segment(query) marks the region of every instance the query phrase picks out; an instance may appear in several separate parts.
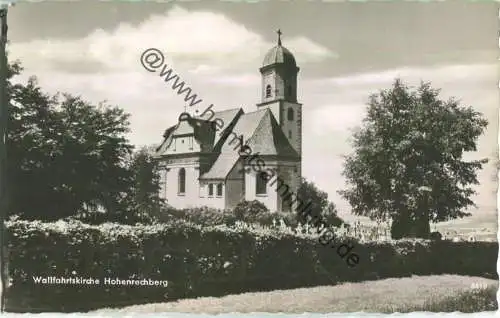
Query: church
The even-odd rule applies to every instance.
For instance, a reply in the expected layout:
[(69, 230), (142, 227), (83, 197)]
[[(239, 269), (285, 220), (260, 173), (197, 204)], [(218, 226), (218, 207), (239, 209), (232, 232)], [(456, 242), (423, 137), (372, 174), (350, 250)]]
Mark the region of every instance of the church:
[[(292, 207), (283, 194), (282, 188), (291, 193), (297, 193), (301, 178), (302, 138), (302, 106), (297, 100), (297, 79), (299, 68), (292, 53), (282, 45), (281, 33), (278, 29), (278, 44), (268, 51), (259, 70), (261, 74), (261, 102), (255, 105), (255, 110), (246, 113), (240, 108), (217, 111), (211, 106), (198, 116), (192, 116), (185, 112), (181, 113), (177, 123), (166, 130), (162, 141), (154, 155), (160, 166), (160, 195), (170, 205), (178, 209), (205, 206), (220, 209), (232, 209), (242, 200), (259, 200), (271, 211), (291, 211)], [(264, 167), (275, 175), (280, 182), (269, 180), (256, 166)]]

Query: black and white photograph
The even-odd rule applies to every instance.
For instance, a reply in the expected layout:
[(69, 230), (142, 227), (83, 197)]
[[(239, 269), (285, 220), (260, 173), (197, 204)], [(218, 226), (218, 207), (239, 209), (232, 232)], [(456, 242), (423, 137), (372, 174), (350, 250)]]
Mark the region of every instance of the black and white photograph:
[(492, 1), (157, 1), (89, 1), (4, 3), (0, 8), (0, 174), (2, 311), (12, 313), (86, 313), (103, 314), (187, 313), (198, 314), (257, 313), (311, 314), (330, 313), (497, 312), (498, 225), (497, 204), (499, 156), (498, 146), (499, 96), (499, 4)]

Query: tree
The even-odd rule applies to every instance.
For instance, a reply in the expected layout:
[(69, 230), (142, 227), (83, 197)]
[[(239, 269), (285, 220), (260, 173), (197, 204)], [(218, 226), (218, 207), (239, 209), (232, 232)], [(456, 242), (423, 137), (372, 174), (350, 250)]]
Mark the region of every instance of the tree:
[(154, 160), (151, 149), (145, 147), (133, 154), (129, 169), (132, 174), (131, 199), (131, 208), (135, 210), (139, 213), (144, 213), (154, 217), (154, 213), (159, 211), (164, 202), (160, 197), (160, 181), (158, 161)]
[[(103, 103), (95, 106), (79, 97), (66, 94), (58, 94), (54, 96), (44, 93), (33, 76), (26, 85), (8, 83), (9, 107), (9, 118), (7, 148), (8, 161), (9, 207), (10, 214), (19, 214), (26, 218), (47, 220), (51, 220), (76, 214), (83, 206), (102, 205), (108, 213), (114, 213), (124, 208), (123, 201), (132, 181), (132, 175), (126, 165), (126, 160), (133, 148), (124, 136), (129, 130), (128, 115), (118, 108), (109, 106)], [(22, 71), (18, 63), (10, 66), (10, 79)]]
[(430, 230), (430, 222), (437, 222), (469, 216), (463, 209), (475, 205), (470, 198), (474, 193), (471, 185), (478, 184), (477, 173), (487, 159), (468, 161), (462, 159), (463, 152), (475, 151), (477, 138), (482, 134), (488, 122), (472, 108), (460, 106), (458, 101), (452, 98), (444, 102), (438, 98), (440, 90), (431, 88), (430, 83), (421, 83), (417, 89), (410, 89), (398, 78), (391, 88), (370, 96), (367, 113), (362, 126), (353, 136), (354, 153), (346, 157), (343, 174), (347, 179), (349, 188), (340, 192), (350, 203), (356, 215), (368, 216), (373, 220), (392, 220), (391, 235), (396, 239), (409, 236), (428, 237)]
[(77, 219), (85, 223), (95, 224), (99, 224), (107, 222), (114, 222), (133, 225), (137, 223), (152, 224), (164, 220), (167, 212), (167, 208), (163, 199), (161, 199), (159, 194), (160, 188), (160, 182), (158, 162), (153, 159), (152, 152), (152, 148), (144, 147), (137, 151), (132, 153), (127, 160), (127, 169), (130, 175), (130, 179), (127, 188), (122, 194), (120, 209), (110, 213), (110, 211), (103, 211), (99, 207), (91, 206), (81, 210), (81, 212), (71, 218)]
[[(336, 208), (334, 204), (328, 200), (328, 194), (325, 192), (320, 190), (313, 182), (309, 182), (304, 178), (302, 178), (297, 194), (297, 197), (306, 204), (310, 203), (309, 215), (312, 217), (321, 217), (324, 221), (330, 225), (338, 227), (344, 223), (342, 219), (338, 217)], [(299, 222), (304, 223), (307, 221), (303, 216), (298, 214)]]

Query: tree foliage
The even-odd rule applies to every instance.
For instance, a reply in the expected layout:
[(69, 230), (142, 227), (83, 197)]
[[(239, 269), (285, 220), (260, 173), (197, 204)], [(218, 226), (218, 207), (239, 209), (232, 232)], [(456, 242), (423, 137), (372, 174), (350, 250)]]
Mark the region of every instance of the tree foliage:
[(160, 197), (160, 179), (158, 162), (153, 158), (151, 149), (144, 147), (133, 154), (129, 167), (132, 174), (133, 181), (131, 185), (131, 204), (135, 205), (134, 209), (147, 213), (153, 213), (153, 211), (158, 211), (163, 205), (164, 201)]
[(477, 172), (487, 159), (466, 161), (462, 158), (464, 152), (476, 151), (476, 141), (487, 125), (487, 121), (471, 107), (460, 106), (459, 101), (453, 98), (446, 101), (439, 99), (439, 90), (431, 88), (430, 83), (421, 83), (418, 88), (412, 89), (397, 79), (391, 88), (370, 96), (366, 117), (361, 128), (354, 135), (354, 153), (346, 157), (343, 173), (349, 184), (349, 188), (340, 192), (351, 204), (354, 214), (370, 217), (375, 220), (393, 219), (393, 237), (398, 238), (411, 235), (426, 237), (429, 231), (429, 222), (437, 222), (469, 216), (463, 209), (475, 205), (470, 198), (475, 193), (471, 186), (478, 183)]
[[(129, 190), (133, 175), (128, 169), (126, 158), (130, 155), (133, 148), (124, 135), (129, 131), (128, 115), (123, 110), (102, 103), (96, 106), (80, 98), (67, 94), (59, 94), (52, 96), (43, 92), (34, 77), (25, 84), (14, 84), (10, 80), (8, 85), (9, 105), (9, 119), (7, 149), (8, 153), (9, 209), (11, 214), (20, 214), (27, 218), (57, 219), (75, 214), (81, 207), (100, 205), (109, 213), (116, 213), (124, 208), (123, 199)], [(11, 77), (20, 73), (21, 67), (16, 64), (11, 66)]]
[[(330, 225), (338, 227), (344, 223), (342, 219), (338, 217), (336, 208), (334, 203), (328, 200), (328, 195), (326, 192), (322, 191), (312, 182), (307, 181), (305, 178), (302, 178), (297, 194), (298, 198), (306, 204), (310, 204), (310, 211), (309, 215), (321, 217)], [(302, 214), (299, 214), (299, 222), (305, 223), (306, 221), (302, 216)]]

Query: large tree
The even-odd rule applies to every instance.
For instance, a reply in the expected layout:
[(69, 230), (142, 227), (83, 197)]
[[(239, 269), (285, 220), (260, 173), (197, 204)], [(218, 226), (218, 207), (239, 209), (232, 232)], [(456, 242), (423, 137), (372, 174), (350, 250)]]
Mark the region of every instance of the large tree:
[(464, 107), (454, 98), (444, 101), (439, 98), (440, 90), (431, 88), (430, 83), (422, 83), (415, 89), (406, 86), (400, 79), (396, 79), (392, 87), (370, 96), (366, 117), (361, 128), (353, 134), (354, 153), (346, 157), (343, 173), (350, 187), (340, 192), (350, 203), (356, 215), (368, 216), (373, 220), (392, 220), (391, 233), (393, 238), (410, 237), (428, 237), (430, 230), (430, 222), (437, 222), (469, 216), (465, 208), (475, 205), (470, 197), (475, 193), (471, 186), (478, 183), (477, 173), (486, 159), (467, 161), (462, 158), (464, 152), (476, 151), (476, 141), (487, 125), (487, 121), (471, 107)]
[[(121, 203), (129, 191), (133, 177), (127, 166), (127, 161), (133, 148), (125, 137), (129, 129), (128, 116), (121, 109), (103, 104), (93, 105), (79, 97), (63, 94), (52, 96), (43, 92), (34, 77), (25, 84), (14, 84), (9, 79), (8, 94), (10, 99), (7, 150), (8, 161), (9, 211), (13, 214), (19, 214), (27, 218), (34, 218), (48, 220), (74, 215), (82, 206), (100, 205), (109, 213), (116, 213), (125, 208)], [(20, 73), (21, 69), (17, 64), (10, 66), (10, 78)]]

